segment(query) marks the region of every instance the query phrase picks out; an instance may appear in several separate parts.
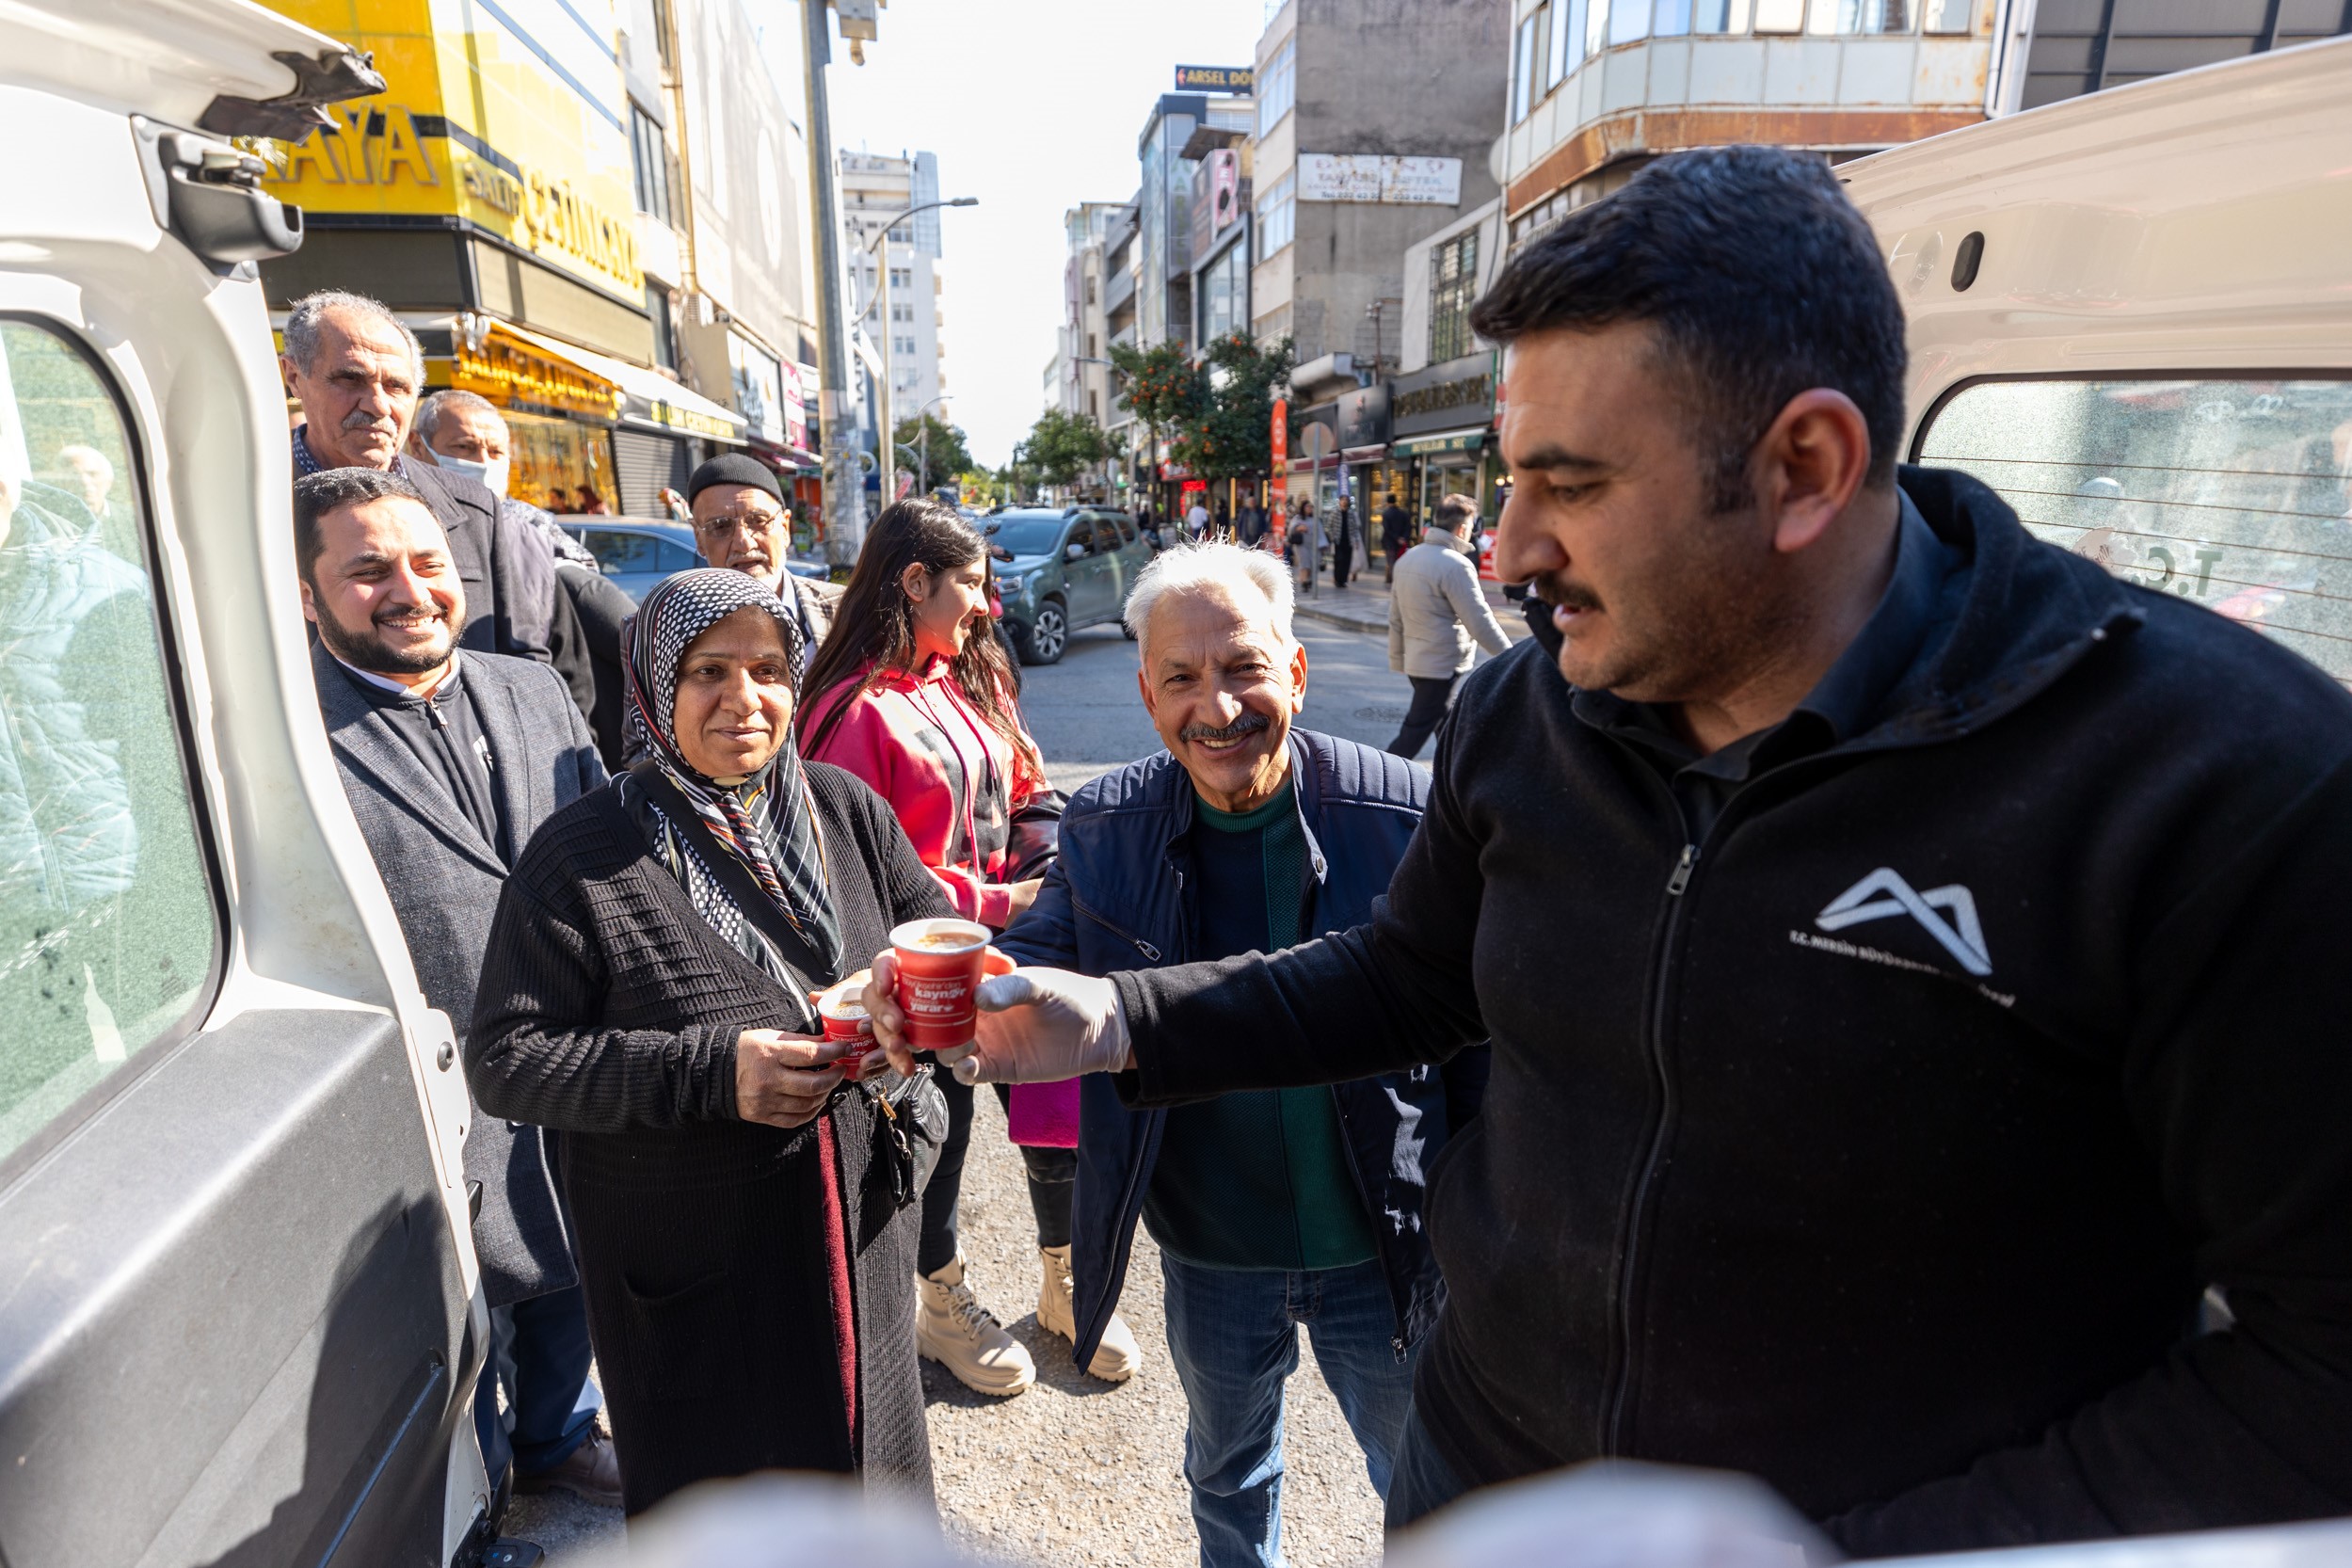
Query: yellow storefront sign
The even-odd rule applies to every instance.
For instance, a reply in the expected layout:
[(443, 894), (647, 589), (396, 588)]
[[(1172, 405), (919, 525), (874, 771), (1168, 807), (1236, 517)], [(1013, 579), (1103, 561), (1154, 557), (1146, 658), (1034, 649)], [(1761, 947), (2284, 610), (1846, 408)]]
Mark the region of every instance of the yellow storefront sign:
[(480, 328), (455, 334), (447, 385), (480, 394), (504, 407), (520, 403), (612, 421), (619, 414), (622, 400), (619, 387), (514, 336), (498, 322), (473, 316)]
[(459, 218), (607, 293), (635, 302), (644, 291), (634, 236), (626, 98), (616, 53), (610, 0), (270, 0), (275, 9), (374, 54), (389, 86), (383, 97), (337, 106), (337, 122), (296, 148), (272, 186), (276, 194), (313, 213)]

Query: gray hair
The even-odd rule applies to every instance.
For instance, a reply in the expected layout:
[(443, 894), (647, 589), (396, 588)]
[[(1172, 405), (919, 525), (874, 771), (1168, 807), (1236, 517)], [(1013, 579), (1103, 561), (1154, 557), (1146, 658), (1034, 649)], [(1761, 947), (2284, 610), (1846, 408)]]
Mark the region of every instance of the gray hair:
[(346, 312), (372, 320), (393, 330), (408, 346), (414, 377), (421, 387), (424, 379), (424, 354), (418, 336), (388, 307), (372, 297), (344, 291), (318, 290), (293, 302), (283, 332), (284, 351), (296, 367), (307, 376), (317, 360), (320, 345), (320, 329), (331, 312)]
[(1435, 509), (1435, 521), (1439, 527), (1457, 532), (1478, 514), (1479, 507), (1476, 500), (1470, 496), (1457, 492), (1448, 494), (1442, 499)]
[(477, 393), (457, 389), (445, 389), (429, 393), (419, 405), (413, 419), (413, 432), (427, 447), (431, 446), (445, 411), (462, 410), (486, 412), (504, 425), (504, 413), (493, 404)]
[(1223, 590), (1245, 606), (1252, 592), (1266, 603), (1268, 623), (1284, 645), (1292, 644), (1293, 591), (1288, 574), (1272, 554), (1222, 540), (1181, 544), (1158, 554), (1140, 573), (1125, 605), (1124, 625), (1139, 641), (1139, 654), (1147, 654), (1148, 627), (1154, 607), (1165, 597)]
[(116, 472), (110, 460), (94, 447), (86, 444), (74, 443), (60, 447), (56, 455), (59, 461), (70, 465), (79, 458), (87, 458), (95, 464), (110, 485), (116, 477)]

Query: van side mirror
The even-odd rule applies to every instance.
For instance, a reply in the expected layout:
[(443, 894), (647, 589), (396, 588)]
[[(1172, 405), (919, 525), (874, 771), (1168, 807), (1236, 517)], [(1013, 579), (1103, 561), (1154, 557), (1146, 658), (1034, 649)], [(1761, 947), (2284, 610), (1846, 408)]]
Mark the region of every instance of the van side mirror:
[(1066, 562), (1074, 563), (1084, 559), (1088, 552), (1087, 547), (1081, 543), (1072, 542), (1065, 547), (1064, 557)]

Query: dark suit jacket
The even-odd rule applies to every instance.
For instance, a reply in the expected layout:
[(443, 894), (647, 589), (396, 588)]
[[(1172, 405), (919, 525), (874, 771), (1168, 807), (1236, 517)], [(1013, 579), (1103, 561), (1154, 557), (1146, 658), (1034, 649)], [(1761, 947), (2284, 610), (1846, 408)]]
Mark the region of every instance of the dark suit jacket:
[[(607, 773), (562, 679), (549, 666), (490, 654), (466, 653), (461, 667), (493, 760), (493, 776), (508, 844), (487, 844), (438, 782), (320, 645), (311, 651), (321, 711), (347, 797), (391, 897), (424, 997), (452, 1018), (461, 1045), (471, 1023), (487, 942), (507, 869), (548, 816), (605, 783)], [(465, 1148), (467, 1176), (483, 1188), (473, 1232), (488, 1297), (494, 1306), (563, 1288), (576, 1282), (568, 1234), (538, 1130), (476, 1112)]]
[(422, 493), (443, 528), (465, 592), (467, 621), (461, 646), (480, 652), (504, 654), (549, 662), (556, 587), (553, 550), (533, 528), (502, 516), (495, 494), (478, 481), (411, 457), (403, 457), (401, 472)]

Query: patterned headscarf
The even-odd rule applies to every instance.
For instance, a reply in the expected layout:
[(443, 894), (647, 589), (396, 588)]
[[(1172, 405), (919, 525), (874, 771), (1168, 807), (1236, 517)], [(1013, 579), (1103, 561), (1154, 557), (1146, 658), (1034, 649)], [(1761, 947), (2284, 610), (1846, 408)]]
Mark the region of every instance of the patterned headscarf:
[[(630, 624), (626, 651), (626, 706), (647, 739), (653, 762), (688, 800), (718, 843), (741, 861), (808, 950), (800, 954), (780, 953), (739, 911), (691, 844), (672, 830), (663, 832), (655, 846), (685, 886), (698, 912), (725, 937), (797, 996), (805, 983), (825, 984), (839, 969), (843, 941), (827, 884), (822, 839), (795, 741), (791, 735), (762, 770), (732, 787), (723, 786), (691, 767), (676, 743), (675, 711), (680, 664), (690, 644), (722, 618), (749, 606), (772, 615), (780, 630), (789, 671), (799, 669), (801, 632), (796, 619), (775, 593), (743, 572), (704, 568), (672, 576), (648, 594)], [(644, 802), (658, 820), (659, 808)]]

